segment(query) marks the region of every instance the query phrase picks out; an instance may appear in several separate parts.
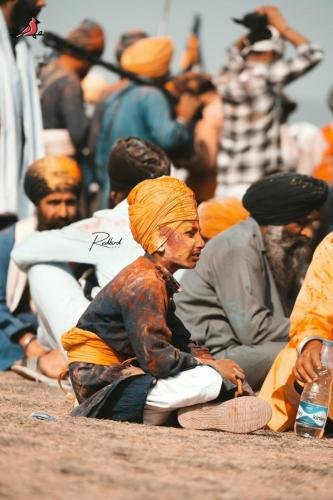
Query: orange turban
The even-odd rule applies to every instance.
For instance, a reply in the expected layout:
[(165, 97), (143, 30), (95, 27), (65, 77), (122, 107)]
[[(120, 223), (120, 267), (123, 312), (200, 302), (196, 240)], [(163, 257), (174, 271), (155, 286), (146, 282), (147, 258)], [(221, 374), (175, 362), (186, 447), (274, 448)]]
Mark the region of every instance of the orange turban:
[(165, 176), (159, 178), (146, 180), (140, 183), (132, 189), (128, 196), (130, 226), (134, 238), (148, 253), (152, 254), (165, 243), (168, 237), (163, 237), (158, 230), (163, 227), (167, 226), (175, 230), (183, 221), (198, 221), (198, 216), (196, 203), (194, 193), (188, 188), (184, 182), (172, 177)]
[(219, 233), (227, 229), (243, 220), (247, 219), (249, 217), (249, 213), (243, 206), (241, 201), (236, 198), (228, 198), (221, 200), (214, 198), (200, 204), (198, 208), (199, 217), (201, 232), (202, 236), (206, 239), (210, 239)]
[(173, 43), (169, 37), (149, 37), (139, 40), (125, 50), (121, 57), (120, 64), (123, 69), (130, 72), (135, 73), (141, 76), (149, 78), (158, 78), (164, 76), (168, 73), (171, 60), (173, 53)]

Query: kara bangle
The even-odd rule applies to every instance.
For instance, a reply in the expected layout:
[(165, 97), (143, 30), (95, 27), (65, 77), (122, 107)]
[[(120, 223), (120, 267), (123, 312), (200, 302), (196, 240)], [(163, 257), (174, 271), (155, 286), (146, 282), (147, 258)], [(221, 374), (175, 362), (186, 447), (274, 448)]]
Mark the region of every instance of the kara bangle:
[(323, 338), (316, 336), (311, 336), (304, 338), (299, 344), (296, 350), (299, 357), (301, 353), (307, 343), (313, 340), (318, 340), (323, 341)]

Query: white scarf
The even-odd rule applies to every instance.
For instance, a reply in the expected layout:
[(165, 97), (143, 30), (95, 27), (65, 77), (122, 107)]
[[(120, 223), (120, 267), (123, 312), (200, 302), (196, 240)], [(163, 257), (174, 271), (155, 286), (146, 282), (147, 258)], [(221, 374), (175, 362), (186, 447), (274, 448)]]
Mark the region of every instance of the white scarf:
[[(12, 258), (10, 258), (8, 269), (6, 288), (6, 302), (8, 307), (11, 312), (14, 312), (19, 304), (28, 280), (27, 274), (20, 270)], [(37, 219), (36, 215), (34, 215), (15, 223), (15, 237), (14, 246), (19, 244), (37, 229)]]
[[(42, 120), (37, 85), (30, 46), (25, 37), (21, 37), (15, 48), (16, 60), (13, 53), (6, 23), (1, 8), (0, 11), (0, 59), (1, 63), (0, 90), (0, 213), (9, 212), (15, 213), (21, 218), (33, 213), (34, 207), (23, 192), (23, 181), (26, 168), (34, 161), (44, 155), (44, 150), (42, 140)], [(25, 138), (23, 146), (23, 137)]]

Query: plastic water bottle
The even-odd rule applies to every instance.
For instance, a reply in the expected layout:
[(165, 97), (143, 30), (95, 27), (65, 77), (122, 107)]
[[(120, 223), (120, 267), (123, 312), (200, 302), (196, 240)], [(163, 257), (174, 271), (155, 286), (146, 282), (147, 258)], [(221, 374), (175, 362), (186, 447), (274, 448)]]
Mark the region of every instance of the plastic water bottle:
[(294, 430), (297, 435), (309, 438), (320, 438), (323, 436), (327, 419), (332, 387), (333, 365), (333, 341), (324, 340), (321, 355), (322, 368), (318, 373), (318, 380), (310, 383), (306, 383), (303, 390), (296, 418)]

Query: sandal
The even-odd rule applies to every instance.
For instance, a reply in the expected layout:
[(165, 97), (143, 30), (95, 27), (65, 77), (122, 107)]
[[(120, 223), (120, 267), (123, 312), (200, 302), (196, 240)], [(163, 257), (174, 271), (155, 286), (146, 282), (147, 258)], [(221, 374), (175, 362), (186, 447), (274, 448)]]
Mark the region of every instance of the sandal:
[[(39, 357), (32, 357), (30, 358), (24, 358), (21, 360), (14, 362), (11, 368), (12, 371), (25, 378), (38, 382), (44, 383), (51, 387), (59, 387), (58, 381), (56, 379), (48, 377), (41, 372), (38, 365)], [(70, 382), (62, 380), (62, 387), (68, 389), (72, 389)]]

